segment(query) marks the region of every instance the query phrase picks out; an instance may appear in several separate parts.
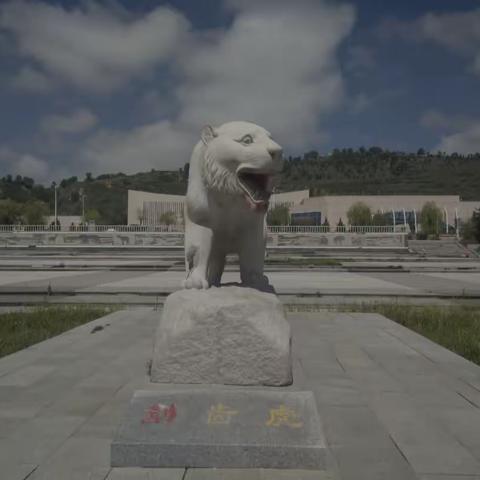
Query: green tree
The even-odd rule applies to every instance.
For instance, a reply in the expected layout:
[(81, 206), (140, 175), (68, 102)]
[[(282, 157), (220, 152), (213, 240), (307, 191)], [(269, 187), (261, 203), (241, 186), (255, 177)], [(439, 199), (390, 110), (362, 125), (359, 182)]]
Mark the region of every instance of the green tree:
[(290, 225), (290, 215), (288, 206), (284, 205), (276, 205), (270, 209), (267, 213), (267, 224), (273, 226), (286, 225)]
[(160, 215), (160, 223), (164, 225), (172, 225), (176, 224), (177, 221), (175, 213), (170, 211), (167, 211)]
[(352, 225), (361, 226), (366, 225), (370, 225), (372, 221), (372, 215), (371, 210), (369, 206), (362, 202), (356, 202), (351, 206), (347, 212), (347, 216), (349, 224)]
[(84, 221), (89, 222), (94, 222), (96, 223), (100, 221), (101, 217), (100, 213), (95, 209), (91, 208), (86, 210), (85, 215)]
[(24, 186), (28, 189), (29, 189), (33, 188), (34, 184), (35, 183), (33, 179), (29, 177), (23, 177), (23, 181), (22, 182)]
[(10, 199), (0, 200), (0, 224), (9, 225), (21, 223), (22, 219), (22, 205)]
[(420, 215), (420, 220), (422, 233), (429, 235), (437, 235), (440, 233), (443, 216), (441, 211), (434, 201), (430, 201), (426, 202), (422, 208)]
[(463, 242), (468, 243), (473, 243), (477, 241), (475, 233), (475, 231), (473, 223), (473, 218), (464, 221), (460, 221), (460, 236)]
[(377, 226), (384, 226), (389, 225), (385, 214), (380, 212), (381, 211), (377, 211), (374, 215), (373, 213), (372, 222), (371, 220), (372, 225)]
[(30, 201), (23, 206), (23, 219), (27, 225), (44, 225), (46, 222), (46, 218), (49, 212), (48, 206), (44, 202), (38, 201)]
[(77, 190), (73, 190), (70, 195), (70, 201), (73, 203), (77, 203), (80, 199), (80, 194)]

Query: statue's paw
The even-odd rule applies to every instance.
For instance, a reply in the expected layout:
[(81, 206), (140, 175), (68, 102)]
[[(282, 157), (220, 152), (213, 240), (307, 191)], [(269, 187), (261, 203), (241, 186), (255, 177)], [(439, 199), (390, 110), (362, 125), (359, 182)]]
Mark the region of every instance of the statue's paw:
[(273, 286), (269, 282), (268, 277), (260, 273), (254, 272), (250, 272), (244, 276), (242, 283), (243, 285), (262, 291), (270, 293), (275, 293)]
[(209, 285), (207, 279), (202, 275), (197, 272), (193, 271), (186, 279), (183, 283), (183, 287), (186, 289), (208, 289)]

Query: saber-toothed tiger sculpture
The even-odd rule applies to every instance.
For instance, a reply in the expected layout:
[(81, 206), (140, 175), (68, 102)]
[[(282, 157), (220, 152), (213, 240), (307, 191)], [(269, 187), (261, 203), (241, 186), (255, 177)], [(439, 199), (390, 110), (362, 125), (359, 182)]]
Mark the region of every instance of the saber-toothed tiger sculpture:
[(272, 290), (264, 273), (264, 261), (266, 237), (265, 218), (273, 185), (273, 176), (281, 169), (282, 157), (282, 148), (272, 140), (270, 133), (260, 126), (248, 122), (236, 121), (223, 124), (216, 128), (206, 125), (201, 134), (201, 139), (195, 147), (191, 156), (186, 204), (185, 227), (185, 250), (187, 275), (184, 288), (207, 288), (213, 285), (220, 285), (227, 254), (235, 253), (239, 255), (241, 281), (244, 285), (262, 290)]

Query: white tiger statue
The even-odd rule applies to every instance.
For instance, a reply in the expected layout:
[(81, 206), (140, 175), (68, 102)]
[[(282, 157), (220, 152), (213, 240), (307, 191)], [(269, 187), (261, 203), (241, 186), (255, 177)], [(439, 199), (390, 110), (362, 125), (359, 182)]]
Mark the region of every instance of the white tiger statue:
[(270, 132), (250, 122), (233, 121), (215, 128), (208, 126), (203, 128), (200, 140), (195, 147), (191, 156), (186, 201), (185, 226), (185, 252), (187, 276), (183, 287), (201, 289), (220, 285), (227, 254), (237, 253), (239, 257), (241, 281), (243, 285), (266, 291), (273, 291), (264, 272), (264, 262), (266, 238), (265, 218), (272, 189), (274, 176), (282, 167), (282, 148), (272, 140)]

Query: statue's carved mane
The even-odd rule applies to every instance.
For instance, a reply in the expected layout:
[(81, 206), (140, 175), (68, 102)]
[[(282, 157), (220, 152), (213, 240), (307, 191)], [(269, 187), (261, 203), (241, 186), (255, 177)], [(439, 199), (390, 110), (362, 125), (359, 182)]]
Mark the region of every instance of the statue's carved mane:
[(209, 189), (227, 193), (239, 193), (240, 191), (237, 182), (235, 173), (230, 171), (218, 162), (210, 149), (206, 148), (204, 150), (204, 158), (202, 175), (206, 188)]

